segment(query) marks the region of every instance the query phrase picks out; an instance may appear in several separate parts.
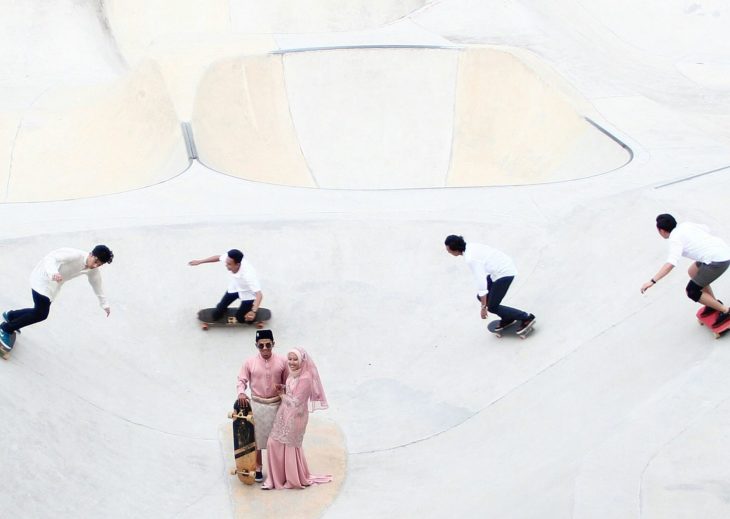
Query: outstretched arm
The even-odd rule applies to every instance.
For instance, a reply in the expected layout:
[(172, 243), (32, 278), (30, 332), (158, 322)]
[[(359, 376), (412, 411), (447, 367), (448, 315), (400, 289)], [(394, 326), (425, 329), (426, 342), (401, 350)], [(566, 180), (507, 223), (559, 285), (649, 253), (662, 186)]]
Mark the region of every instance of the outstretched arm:
[(220, 260), (220, 255), (216, 255), (204, 259), (192, 260), (187, 263), (191, 266), (196, 266), (205, 263), (212, 263), (219, 262)]
[(655, 275), (648, 281), (642, 285), (641, 290), (642, 294), (651, 287), (668, 274), (675, 266), (671, 263), (665, 263)]

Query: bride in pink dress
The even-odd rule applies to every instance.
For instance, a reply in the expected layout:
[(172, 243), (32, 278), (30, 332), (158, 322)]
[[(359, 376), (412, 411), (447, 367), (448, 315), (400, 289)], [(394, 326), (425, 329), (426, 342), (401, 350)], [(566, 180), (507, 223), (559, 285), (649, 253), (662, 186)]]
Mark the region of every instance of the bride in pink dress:
[(287, 356), (289, 371), (285, 389), (281, 391), (282, 401), (277, 413), (267, 444), (268, 475), (261, 489), (302, 488), (315, 484), (331, 482), (333, 478), (329, 475), (316, 475), (310, 474), (302, 447), (302, 443), (308, 420), (309, 412), (328, 407), (326, 398), (316, 366), (311, 358), (303, 348), (289, 350)]

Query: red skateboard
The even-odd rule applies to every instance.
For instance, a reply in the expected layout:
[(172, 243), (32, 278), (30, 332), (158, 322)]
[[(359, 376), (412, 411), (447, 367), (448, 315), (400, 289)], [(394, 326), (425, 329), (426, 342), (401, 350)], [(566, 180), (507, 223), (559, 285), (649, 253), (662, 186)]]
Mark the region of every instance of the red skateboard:
[(704, 317), (701, 316), (701, 314), (705, 309), (704, 305), (698, 311), (696, 315), (700, 325), (708, 327), (714, 334), (716, 339), (719, 339), (723, 333), (730, 329), (730, 319), (723, 322), (720, 326), (716, 327), (713, 326), (719, 312), (715, 311), (708, 316)]

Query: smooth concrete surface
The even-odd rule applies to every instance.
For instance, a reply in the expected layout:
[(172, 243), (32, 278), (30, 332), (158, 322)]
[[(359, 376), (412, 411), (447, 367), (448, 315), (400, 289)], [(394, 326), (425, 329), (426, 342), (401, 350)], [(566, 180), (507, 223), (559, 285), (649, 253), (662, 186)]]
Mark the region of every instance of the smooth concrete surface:
[[(101, 271), (113, 311), (107, 319), (83, 279), (66, 284), (47, 321), (24, 330), (10, 360), (2, 363), (0, 517), (251, 517), (344, 517), (635, 518), (728, 518), (726, 444), (730, 437), (729, 338), (717, 339), (695, 323), (696, 306), (684, 296), (687, 261), (643, 296), (638, 289), (663, 263), (667, 246), (654, 229), (655, 214), (671, 211), (678, 219), (704, 222), (729, 241), (730, 101), (725, 85), (726, 46), (717, 40), (730, 12), (720, 2), (647, 2), (637, 10), (625, 3), (561, 0), (539, 3), (442, 0), (419, 6), (375, 27), (368, 16), (335, 33), (270, 34), (270, 27), (216, 40), (203, 34), (233, 9), (224, 5), (205, 20), (194, 2), (160, 3), (138, 13), (179, 13), (180, 31), (168, 16), (163, 33), (147, 42), (117, 39), (111, 2), (4, 3), (1, 54), (8, 67), (2, 77), (1, 170), (6, 202), (0, 205), (0, 307), (16, 308), (30, 303), (28, 276), (40, 257), (56, 247), (108, 244), (117, 257)], [(291, 185), (251, 181), (215, 172), (199, 162), (166, 177), (158, 163), (177, 158), (174, 147), (123, 173), (149, 187), (130, 190), (100, 167), (98, 195), (51, 201), (59, 167), (50, 155), (26, 171), (38, 177), (27, 203), (10, 203), (18, 128), (52, 129), (58, 91), (82, 92), (158, 70), (168, 88), (167, 100), (150, 106), (189, 121), (206, 87), (252, 95), (229, 107), (241, 127), (277, 107), (262, 83), (201, 82), (229, 63), (240, 79), (245, 61), (260, 61), (250, 72), (271, 78), (280, 59), (288, 100), (305, 94), (317, 72), (354, 89), (322, 61), (338, 55), (343, 72), (360, 73), (346, 58), (363, 55), (362, 66), (400, 77), (390, 55), (406, 68), (430, 51), (446, 69), (476, 48), (505, 49), (528, 58), (537, 80), (559, 87), (578, 113), (588, 116), (632, 150), (633, 160), (616, 169), (567, 181), (496, 187), (446, 187), (426, 189), (315, 189), (295, 186), (305, 170), (287, 155), (280, 164), (292, 174)], [(312, 470), (340, 474), (335, 483), (289, 495), (284, 490), (248, 500), (239, 495), (259, 489), (236, 487), (223, 433), (239, 366), (254, 351), (252, 330), (199, 330), (194, 312), (220, 299), (227, 273), (218, 265), (188, 266), (186, 261), (238, 246), (258, 268), (279, 351), (301, 344), (317, 359), (331, 408), (311, 417)], [(501, 248), (515, 259), (519, 272), (507, 301), (537, 314), (538, 325), (527, 341), (494, 338), (479, 318), (471, 277), (462, 260), (444, 253), (443, 238), (451, 232)], [(118, 155), (117, 140), (88, 148), (70, 136), (77, 163)], [(328, 127), (313, 119), (297, 127), (298, 102), (289, 115), (298, 135), (313, 143)], [(286, 50), (327, 46), (377, 46), (409, 45), (386, 54), (369, 48), (295, 53)], [(285, 145), (283, 116), (258, 125)], [(89, 122), (105, 112), (93, 94), (75, 105), (89, 112)], [(435, 99), (440, 71), (433, 72), (416, 96)], [(201, 44), (188, 62), (173, 50), (175, 40)], [(396, 149), (359, 171), (377, 178)], [(372, 122), (344, 109), (355, 136)], [(439, 136), (446, 116), (435, 113), (423, 135)], [(337, 160), (343, 151), (318, 143), (321, 160)], [(715, 292), (727, 301), (730, 284), (727, 274), (716, 283)], [(393, 118), (387, 131), (412, 131), (403, 118)], [(546, 117), (554, 106), (543, 98), (531, 108)], [(566, 163), (588, 169), (583, 158), (564, 150)], [(374, 110), (388, 102), (389, 83), (384, 81)], [(316, 432), (331, 425), (335, 439), (329, 444)], [(424, 158), (411, 150), (399, 171)], [(596, 161), (615, 160), (603, 148), (596, 148)], [(413, 115), (407, 96), (396, 108)], [(51, 45), (43, 34), (67, 34)], [(332, 167), (328, 182), (346, 179)], [(165, 143), (164, 131), (144, 142)], [(308, 162), (314, 150), (302, 145), (301, 154)], [(49, 115), (37, 119), (34, 105)]]

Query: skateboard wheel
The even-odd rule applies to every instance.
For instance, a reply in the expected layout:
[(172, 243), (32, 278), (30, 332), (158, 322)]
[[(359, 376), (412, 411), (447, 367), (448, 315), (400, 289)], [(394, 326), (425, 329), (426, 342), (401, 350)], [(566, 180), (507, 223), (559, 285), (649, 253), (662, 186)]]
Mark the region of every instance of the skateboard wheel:
[(231, 469), (230, 472), (231, 475), (237, 475), (237, 470), (235, 469)]
[(258, 329), (262, 329), (264, 327), (264, 323), (262, 322), (257, 322), (256, 324), (256, 328)]
[(202, 325), (202, 330), (207, 331), (209, 327), (207, 326), (209, 325), (204, 325), (206, 324)]
[(228, 413), (228, 417), (229, 419), (233, 419), (234, 417), (234, 411), (233, 413), (232, 411)]

